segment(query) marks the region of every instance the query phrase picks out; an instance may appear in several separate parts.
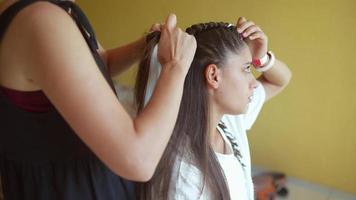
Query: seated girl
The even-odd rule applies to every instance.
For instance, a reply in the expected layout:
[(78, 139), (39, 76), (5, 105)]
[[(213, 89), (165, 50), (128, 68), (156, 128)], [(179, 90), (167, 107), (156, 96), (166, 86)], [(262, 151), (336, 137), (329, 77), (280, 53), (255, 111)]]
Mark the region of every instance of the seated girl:
[[(151, 180), (138, 186), (138, 192), (141, 199), (193, 199), (254, 200), (254, 195), (253, 185), (251, 177), (251, 166), (249, 146), (246, 133), (253, 125), (264, 103), (279, 93), (288, 83), (291, 77), (291, 73), (285, 64), (276, 59), (272, 52), (268, 51), (267, 38), (263, 31), (254, 23), (243, 18), (239, 18), (236, 26), (226, 23), (206, 23), (193, 25), (185, 31), (197, 39), (197, 50), (185, 81), (182, 99), (178, 116), (170, 141)], [(160, 32), (154, 32), (147, 36), (148, 47), (141, 62), (136, 83), (136, 97), (139, 113), (145, 105), (150, 103), (149, 99), (154, 91), (154, 86), (161, 67), (157, 60), (157, 44), (159, 40)], [(256, 80), (251, 71), (252, 65), (261, 75)], [(163, 116), (165, 111), (161, 110)]]

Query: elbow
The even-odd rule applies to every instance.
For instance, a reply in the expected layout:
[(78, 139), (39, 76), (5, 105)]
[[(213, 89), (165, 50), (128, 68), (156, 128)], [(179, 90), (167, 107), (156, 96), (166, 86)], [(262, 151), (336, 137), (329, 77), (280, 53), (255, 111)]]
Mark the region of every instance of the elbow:
[(288, 85), (292, 78), (292, 73), (290, 69), (288, 69), (287, 77), (286, 84), (287, 85)]
[(288, 69), (286, 73), (285, 80), (285, 84), (283, 85), (287, 86), (291, 80), (292, 78), (292, 73), (290, 69)]
[(276, 60), (276, 68), (278, 72), (278, 74), (277, 72), (279, 78), (276, 78), (280, 80), (275, 82), (279, 84), (274, 84), (283, 88), (287, 86), (292, 78), (292, 72), (288, 66), (283, 62), (279, 60)]
[(148, 158), (141, 158), (136, 164), (133, 171), (135, 181), (140, 182), (146, 182), (150, 180), (153, 176), (155, 172), (156, 166), (153, 162), (146, 159)]
[(131, 153), (131, 154), (127, 156), (124, 160), (125, 164), (120, 166), (114, 167), (113, 172), (118, 175), (126, 179), (137, 182), (146, 182), (150, 180), (153, 176), (154, 175), (157, 164), (150, 159), (149, 156), (145, 155), (146, 154), (141, 155), (137, 155), (136, 153), (132, 152)]
[(285, 66), (285, 70), (283, 70), (279, 79), (276, 83), (275, 85), (281, 88), (285, 88), (290, 82), (292, 78), (292, 73), (290, 69), (286, 67)]

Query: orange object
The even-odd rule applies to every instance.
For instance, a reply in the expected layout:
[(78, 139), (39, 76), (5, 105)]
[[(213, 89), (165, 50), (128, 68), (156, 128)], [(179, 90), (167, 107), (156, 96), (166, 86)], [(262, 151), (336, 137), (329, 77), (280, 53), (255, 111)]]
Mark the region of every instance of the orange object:
[(285, 196), (288, 194), (288, 190), (286, 188), (286, 176), (282, 173), (267, 172), (267, 173), (260, 174), (253, 177), (253, 181), (255, 189), (255, 195), (257, 200), (274, 200), (277, 195), (281, 196)]
[(253, 177), (254, 186), (255, 188), (255, 192), (257, 200), (273, 200), (275, 197), (276, 192), (276, 188), (273, 182), (273, 178), (271, 176), (265, 175), (260, 175)]

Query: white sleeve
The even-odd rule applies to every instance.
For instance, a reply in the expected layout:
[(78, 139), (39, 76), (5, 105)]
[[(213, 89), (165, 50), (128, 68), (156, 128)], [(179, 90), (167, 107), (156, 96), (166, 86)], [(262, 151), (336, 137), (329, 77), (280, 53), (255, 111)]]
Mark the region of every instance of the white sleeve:
[(246, 113), (242, 115), (244, 128), (247, 130), (251, 129), (252, 126), (257, 118), (258, 115), (261, 110), (266, 98), (265, 90), (263, 86), (260, 82), (258, 82), (258, 86), (254, 89), (252, 101), (249, 104), (248, 109)]
[(176, 177), (172, 179), (170, 188), (169, 193), (169, 200), (192, 200), (207, 199), (203, 193), (202, 188), (202, 175), (200, 171), (195, 167), (184, 162), (182, 162), (179, 169), (178, 173)]

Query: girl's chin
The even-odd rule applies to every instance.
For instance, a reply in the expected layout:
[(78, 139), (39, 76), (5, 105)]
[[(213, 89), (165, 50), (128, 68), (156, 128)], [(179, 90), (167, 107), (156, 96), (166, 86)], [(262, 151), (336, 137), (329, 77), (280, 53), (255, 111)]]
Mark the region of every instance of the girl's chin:
[(237, 115), (246, 114), (246, 113), (248, 109), (248, 105), (247, 105), (243, 108), (242, 108), (231, 110), (225, 114), (233, 115)]

